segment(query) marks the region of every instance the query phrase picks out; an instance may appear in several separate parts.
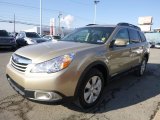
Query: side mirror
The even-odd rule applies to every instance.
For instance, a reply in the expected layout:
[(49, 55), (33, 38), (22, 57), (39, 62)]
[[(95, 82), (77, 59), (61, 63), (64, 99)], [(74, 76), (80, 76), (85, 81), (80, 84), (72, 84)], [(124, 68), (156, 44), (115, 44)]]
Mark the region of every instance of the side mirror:
[(109, 47), (112, 48), (114, 47), (115, 40), (112, 40)]
[(119, 47), (124, 47), (128, 45), (128, 41), (125, 39), (116, 39), (114, 43), (114, 46)]

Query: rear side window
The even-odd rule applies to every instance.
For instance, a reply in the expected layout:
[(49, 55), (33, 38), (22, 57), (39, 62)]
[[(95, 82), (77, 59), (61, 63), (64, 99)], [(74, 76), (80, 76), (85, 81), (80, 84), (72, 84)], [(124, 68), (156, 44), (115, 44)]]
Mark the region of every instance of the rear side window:
[(130, 41), (132, 43), (140, 43), (141, 41), (141, 39), (137, 31), (135, 30), (129, 29)]
[(142, 32), (138, 32), (140, 33), (140, 35), (142, 42), (146, 42), (146, 38)]

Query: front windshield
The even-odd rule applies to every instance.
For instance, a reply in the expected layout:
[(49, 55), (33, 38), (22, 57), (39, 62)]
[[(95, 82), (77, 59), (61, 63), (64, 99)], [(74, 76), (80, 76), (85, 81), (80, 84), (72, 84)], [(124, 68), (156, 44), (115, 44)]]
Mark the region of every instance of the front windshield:
[(70, 34), (69, 34), (60, 40), (65, 41), (80, 42), (85, 43), (100, 44), (101, 44), (105, 43), (113, 31), (114, 29), (114, 27), (88, 27), (84, 28), (80, 28), (76, 30)]
[(4, 37), (8, 37), (9, 36), (8, 32), (4, 30), (0, 30), (0, 36)]
[(26, 35), (26, 37), (33, 38), (40, 38), (40, 37), (37, 33), (31, 32), (27, 32)]

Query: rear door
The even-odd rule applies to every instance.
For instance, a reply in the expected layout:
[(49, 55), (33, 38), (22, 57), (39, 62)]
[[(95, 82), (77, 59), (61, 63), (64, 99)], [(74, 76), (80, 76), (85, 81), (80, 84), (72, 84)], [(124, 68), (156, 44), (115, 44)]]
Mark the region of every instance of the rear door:
[(141, 62), (141, 57), (143, 52), (143, 48), (144, 46), (141, 40), (140, 34), (137, 30), (131, 29), (129, 29), (130, 40), (131, 50), (131, 62), (132, 60), (131, 64), (133, 68), (134, 67), (140, 64)]

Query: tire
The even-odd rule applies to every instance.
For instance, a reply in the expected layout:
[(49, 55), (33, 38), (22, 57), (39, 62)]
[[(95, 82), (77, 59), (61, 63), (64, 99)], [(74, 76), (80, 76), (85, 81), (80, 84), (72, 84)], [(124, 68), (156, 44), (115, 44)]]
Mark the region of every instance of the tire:
[(99, 70), (95, 69), (91, 69), (91, 71), (87, 73), (86, 74), (84, 78), (82, 80), (83, 83), (81, 85), (79, 89), (78, 106), (79, 104), (81, 108), (88, 109), (93, 107), (97, 105), (102, 95), (104, 87), (104, 79), (103, 75)]
[(147, 59), (145, 58), (144, 57), (141, 63), (141, 64), (136, 71), (136, 75), (139, 76), (143, 76), (143, 75), (145, 72), (147, 63)]

